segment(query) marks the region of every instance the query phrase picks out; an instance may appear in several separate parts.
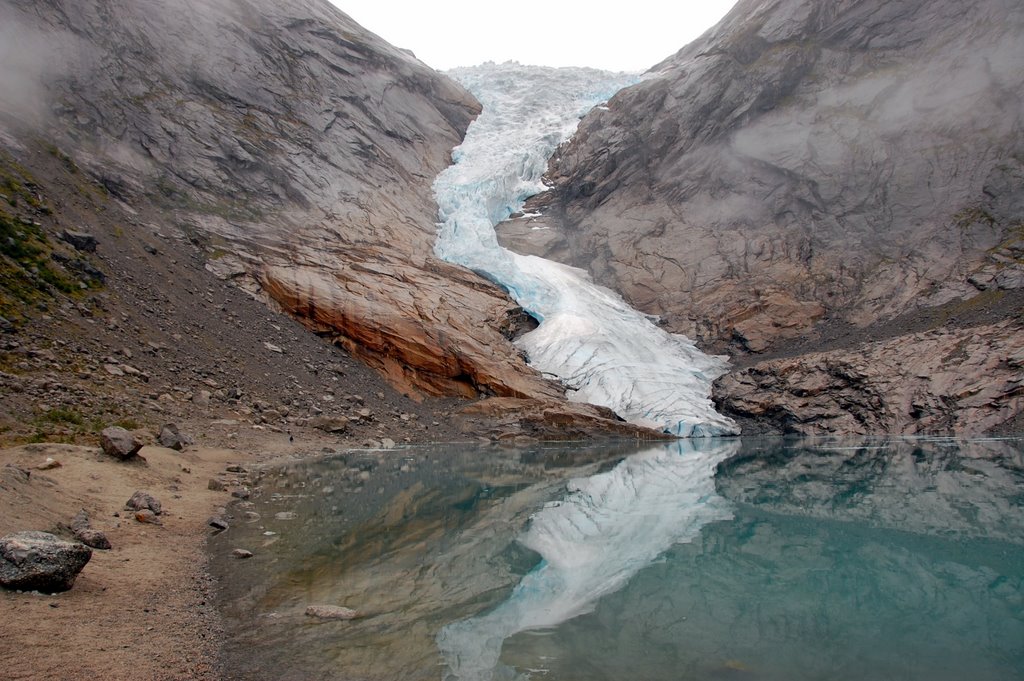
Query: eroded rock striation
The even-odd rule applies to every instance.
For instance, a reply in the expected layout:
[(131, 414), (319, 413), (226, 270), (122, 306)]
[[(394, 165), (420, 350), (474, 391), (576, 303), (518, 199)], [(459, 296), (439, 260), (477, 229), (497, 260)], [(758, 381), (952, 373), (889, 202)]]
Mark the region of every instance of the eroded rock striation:
[(4, 78), (0, 121), (9, 147), (42, 134), (123, 204), (139, 214), (141, 228), (164, 234), (181, 234), (204, 249), (210, 271), (283, 308), (377, 366), (406, 392), (451, 395), (497, 394), (554, 396), (561, 392), (530, 369), (509, 342), (518, 311), (503, 292), (476, 275), (440, 262), (432, 254), (437, 209), (430, 186), (480, 107), (459, 85), (359, 26), (325, 0), (173, 2), (105, 0), (35, 2), (4, 0), (0, 6), (5, 42), (20, 55)]
[(952, 432), (975, 435), (991, 431), (1024, 411), (1024, 336), (1018, 323), (1003, 323), (966, 329), (945, 329), (906, 335), (853, 348), (766, 361), (726, 376), (716, 384), (716, 400), (725, 411), (743, 420), (764, 421), (780, 425), (786, 432), (806, 435)]
[[(722, 22), (584, 118), (575, 137), (551, 159), (548, 176), (553, 188), (526, 206), (544, 216), (510, 221), (498, 230), (513, 249), (557, 258), (584, 268), (647, 313), (658, 315), (669, 330), (690, 335), (709, 349), (739, 355), (792, 353), (792, 344), (845, 328), (876, 338), (871, 329), (901, 316), (992, 292), (1020, 298), (1024, 250), (1024, 7), (1012, 0), (981, 0), (968, 12), (955, 0), (846, 1), (820, 4), (809, 0), (742, 0)], [(908, 377), (906, 362), (890, 362), (872, 378), (880, 389), (897, 375)], [(938, 354), (930, 364), (967, 375), (978, 367), (944, 362)], [(916, 429), (907, 420), (879, 416), (874, 426)], [(959, 428), (971, 420), (966, 412), (943, 422)], [(990, 425), (1006, 411), (1001, 405), (980, 421)], [(982, 325), (973, 334), (1013, 333)]]

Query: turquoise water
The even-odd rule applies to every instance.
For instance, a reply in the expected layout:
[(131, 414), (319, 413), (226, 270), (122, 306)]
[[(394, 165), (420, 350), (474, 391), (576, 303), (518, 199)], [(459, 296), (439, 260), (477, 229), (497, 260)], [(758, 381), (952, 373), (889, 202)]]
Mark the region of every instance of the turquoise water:
[[(877, 439), (856, 441), (726, 440), (704, 443), (592, 449), (548, 446), (522, 450), (445, 448), (346, 454), (266, 472), (252, 506), (235, 509), (239, 523), (210, 542), (214, 565), (224, 584), (221, 601), (230, 637), (227, 662), (235, 678), (665, 680), (1021, 679), (1024, 668), (1024, 442), (1013, 439), (977, 441)], [(345, 604), (366, 614), (354, 622), (315, 622), (302, 614), (307, 604)], [(255, 551), (253, 560), (231, 562), (225, 555), (240, 545)]]

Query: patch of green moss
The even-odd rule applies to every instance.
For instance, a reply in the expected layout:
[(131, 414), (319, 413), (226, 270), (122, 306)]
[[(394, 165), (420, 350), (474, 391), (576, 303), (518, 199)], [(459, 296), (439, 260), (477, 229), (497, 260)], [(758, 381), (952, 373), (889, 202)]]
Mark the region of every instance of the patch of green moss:
[(964, 230), (975, 224), (981, 223), (990, 226), (995, 225), (997, 221), (988, 211), (979, 206), (970, 206), (962, 209), (953, 215), (954, 222), (959, 229)]
[(82, 426), (85, 422), (83, 416), (73, 409), (61, 408), (56, 408), (48, 411), (36, 419), (37, 424), (49, 423), (58, 424), (64, 424), (76, 426)]
[(997, 303), (1006, 296), (1006, 291), (998, 289), (988, 289), (968, 299), (953, 301), (942, 306), (937, 309), (936, 328), (943, 326), (952, 318), (981, 309)]
[(46, 149), (49, 154), (61, 161), (65, 168), (69, 173), (76, 174), (79, 172), (79, 168), (72, 158), (58, 147), (52, 143), (46, 145)]
[(4, 211), (0, 211), (0, 276), (0, 294), (5, 299), (19, 300), (24, 303), (32, 303), (50, 292), (49, 287), (69, 294), (78, 292), (79, 288), (76, 281), (55, 268), (49, 256), (52, 249), (45, 234), (39, 226), (31, 221), (13, 217)]
[(998, 253), (1018, 263), (1024, 263), (1024, 223), (1018, 223), (1009, 227), (1007, 237), (1004, 241), (995, 247), (989, 250), (990, 253)]
[(0, 193), (5, 195), (7, 203), (13, 208), (23, 204), (48, 215), (52, 211), (41, 197), (38, 184), (27, 170), (6, 153), (0, 152)]
[(121, 418), (114, 422), (114, 425), (123, 428), (127, 430), (135, 430), (141, 427), (141, 425), (136, 419), (129, 417)]

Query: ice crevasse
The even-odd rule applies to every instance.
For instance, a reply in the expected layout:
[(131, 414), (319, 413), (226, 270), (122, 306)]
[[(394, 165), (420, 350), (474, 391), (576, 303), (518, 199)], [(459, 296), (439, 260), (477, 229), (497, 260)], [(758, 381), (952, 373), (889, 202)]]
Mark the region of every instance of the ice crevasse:
[(435, 252), (445, 260), (470, 268), (505, 288), (517, 303), (540, 322), (540, 327), (516, 341), (535, 369), (558, 378), (568, 387), (570, 399), (609, 407), (627, 421), (683, 437), (737, 434), (736, 424), (716, 411), (710, 397), (712, 382), (727, 371), (725, 358), (706, 355), (684, 336), (668, 333), (609, 289), (595, 284), (584, 271), (538, 257), (516, 254), (498, 245), (494, 226), (522, 207), (524, 200), (545, 189), (541, 180), (549, 158), (559, 144), (570, 137), (584, 113), (609, 99), (617, 90), (638, 80), (638, 76), (580, 68), (556, 68), (491, 63), (448, 72), (480, 100), (484, 111), (470, 127), (463, 143), (453, 151), (454, 164), (439, 175), (433, 186), (441, 214)]

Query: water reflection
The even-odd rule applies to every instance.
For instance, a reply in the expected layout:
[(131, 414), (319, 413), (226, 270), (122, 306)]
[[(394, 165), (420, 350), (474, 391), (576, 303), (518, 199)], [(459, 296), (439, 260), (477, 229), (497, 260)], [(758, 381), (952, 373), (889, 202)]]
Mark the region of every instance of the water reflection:
[(1024, 451), (1020, 438), (991, 438), (966, 441), (948, 438), (893, 438), (862, 439), (810, 438), (787, 441), (746, 439), (740, 454), (721, 465), (716, 483), (720, 492), (732, 500), (781, 514), (864, 522), (876, 527), (955, 538), (986, 538), (1019, 543), (1024, 542)]
[[(266, 471), (250, 504), (237, 506), (231, 530), (211, 541), (212, 564), (222, 583), (221, 604), (228, 630), (228, 679), (588, 679), (760, 679), (1001, 679), (1018, 677), (1024, 665), (1024, 453), (1021, 441), (877, 440), (739, 440), (643, 447), (540, 447), (528, 450), (442, 447), (388, 452), (352, 452)], [(346, 604), (367, 614), (354, 622), (319, 623), (302, 616), (307, 604)], [(251, 548), (256, 556), (244, 562), (227, 558), (234, 547)]]
[(739, 449), (739, 441), (697, 442), (690, 441), (658, 446), (629, 456), (611, 470), (585, 478), (569, 480), (567, 497), (546, 506), (531, 517), (530, 527), (518, 538), (520, 544), (538, 553), (544, 561), (517, 585), (508, 600), (487, 614), (470, 618), (444, 627), (437, 639), (448, 669), (446, 677), (453, 680), (486, 681), (495, 677), (504, 640), (521, 631), (552, 627), (591, 611), (601, 598), (621, 589), (636, 573), (646, 567), (673, 544), (694, 539), (706, 523), (731, 518), (728, 504), (715, 492), (713, 478), (716, 465)]

